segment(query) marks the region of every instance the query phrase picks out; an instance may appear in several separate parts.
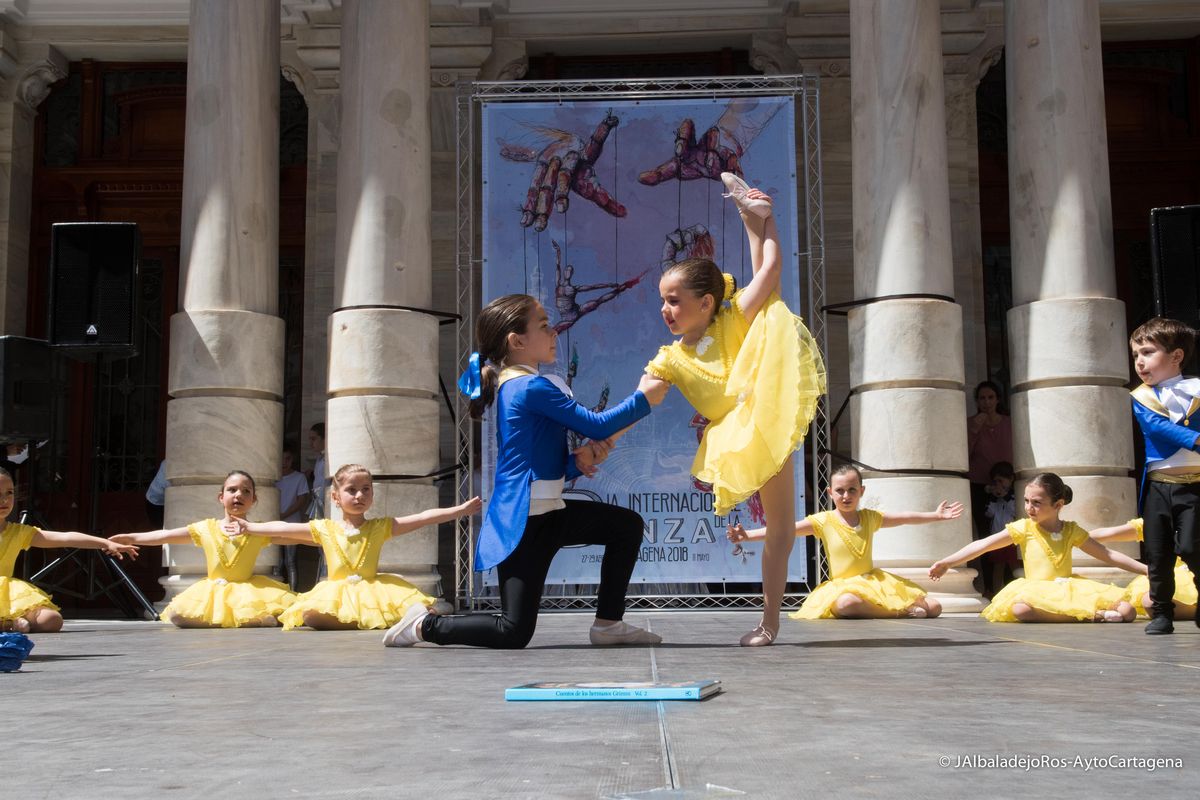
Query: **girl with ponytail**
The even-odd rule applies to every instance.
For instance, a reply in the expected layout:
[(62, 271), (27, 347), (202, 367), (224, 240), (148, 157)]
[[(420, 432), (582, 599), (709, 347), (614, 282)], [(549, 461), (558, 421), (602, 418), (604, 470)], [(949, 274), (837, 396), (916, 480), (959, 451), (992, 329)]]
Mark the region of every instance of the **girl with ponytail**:
[[(523, 648), (533, 636), (545, 580), (552, 558), (564, 545), (604, 545), (596, 618), (588, 636), (594, 645), (656, 644), (661, 637), (623, 622), (625, 597), (643, 537), (643, 520), (635, 512), (608, 504), (562, 499), (564, 481), (593, 473), (611, 448), (610, 437), (648, 415), (666, 392), (665, 383), (645, 375), (636, 391), (609, 411), (593, 412), (575, 402), (566, 384), (555, 376), (540, 376), (538, 366), (555, 362), (557, 337), (540, 302), (528, 295), (505, 295), (483, 307), (476, 326), (479, 353), (472, 354), (468, 369), (459, 380), (459, 389), (470, 398), (471, 415), (478, 419), (493, 402), (496, 407), (497, 460), (494, 487), (474, 553), (474, 570), (498, 569), (502, 613), (438, 617), (415, 605), (383, 638), (387, 646), (408, 646), (420, 641), (500, 648)], [(588, 444), (568, 453), (567, 430), (592, 439)]]
[(698, 413), (708, 420), (691, 471), (697, 480), (712, 487), (716, 514), (726, 517), (736, 505), (758, 494), (765, 520), (762, 566), (764, 601), (760, 624), (740, 639), (741, 646), (769, 646), (776, 639), (791, 549), (794, 541), (795, 498), (793, 452), (800, 448), (825, 388), (825, 368), (819, 350), (800, 318), (791, 313), (778, 292), (784, 264), (770, 198), (731, 173), (721, 174), (742, 217), (754, 275), (746, 287), (738, 292), (733, 279), (708, 259), (691, 258), (668, 267), (660, 278), (661, 315), (671, 334), (680, 339), (662, 348), (644, 371), (677, 387)]
[(1131, 622), (1136, 611), (1125, 599), (1125, 589), (1072, 575), (1072, 549), (1077, 548), (1096, 559), (1137, 574), (1146, 574), (1146, 566), (1097, 542), (1077, 523), (1060, 519), (1061, 509), (1072, 500), (1072, 491), (1057, 474), (1046, 472), (1033, 477), (1024, 489), (1025, 518), (1007, 525), (1006, 529), (989, 537), (975, 541), (931, 566), (928, 577), (936, 581), (951, 568), (985, 553), (1014, 543), (1020, 548), (1026, 577), (1013, 580), (998, 593), (980, 615), (991, 622)]

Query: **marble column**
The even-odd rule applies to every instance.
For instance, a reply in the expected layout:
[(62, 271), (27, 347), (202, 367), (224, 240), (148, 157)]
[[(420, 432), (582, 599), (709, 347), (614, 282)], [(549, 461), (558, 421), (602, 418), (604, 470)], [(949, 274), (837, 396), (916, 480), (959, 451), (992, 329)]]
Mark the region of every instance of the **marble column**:
[[(954, 295), (939, 2), (934, 0), (894, 3), (881, 0), (860, 0), (850, 5), (854, 256), (855, 299), (905, 294)], [(969, 484), (956, 475), (902, 474), (906, 471), (966, 472), (967, 466), (961, 306), (938, 299), (890, 299), (859, 306), (849, 314), (852, 452), (856, 459), (884, 472), (867, 472), (864, 505), (884, 511), (933, 510), (941, 500), (960, 501), (969, 507)], [(932, 585), (926, 580), (927, 565), (971, 541), (969, 514), (955, 521), (901, 528), (875, 540), (875, 564), (933, 589), (948, 612), (981, 609), (980, 599), (970, 584), (975, 571), (959, 568)]]
[(26, 336), (26, 308), (28, 301), (29, 246), (30, 239), (32, 178), (34, 166), (34, 134), (36, 109), (49, 93), (51, 85), (67, 76), (68, 62), (61, 52), (47, 44), (25, 46), (27, 59), (17, 60), (17, 46), (7, 24), (0, 23), (0, 161), (0, 288), (0, 334)]
[[(329, 397), (327, 409), (327, 450), (330, 473), (345, 463), (359, 463), (376, 475), (373, 516), (399, 516), (438, 505), (438, 491), (429, 479), (414, 478), (438, 469), (438, 432), (440, 408), (437, 369), (438, 319), (422, 311), (432, 304), (429, 9), (428, 0), (344, 0), (342, 7), (340, 148), (338, 153), (334, 309), (329, 319)], [(431, 527), (388, 542), (380, 562), (380, 571), (398, 572), (429, 593), (438, 589), (436, 529)]]
[[(217, 499), (224, 476), (233, 468), (249, 472), (257, 484), (258, 502), (251, 519), (277, 519), (282, 430), (284, 322), (278, 317), (278, 177), (280, 41), (280, 10), (275, 0), (192, 0), (190, 9), (179, 297), (181, 310), (171, 318), (166, 451), (167, 468), (166, 525), (171, 527), (222, 514)], [(204, 573), (204, 558), (198, 547), (173, 546), (166, 553), (170, 574), (163, 580), (169, 599)], [(255, 569), (263, 573), (279, 558), (275, 547), (264, 550)]]
[[(1063, 515), (1088, 527), (1117, 524), (1135, 515), (1136, 487), (1128, 473), (1133, 463), (1129, 397), (1123, 385), (1129, 380), (1129, 355), (1123, 303), (1116, 299), (1098, 1), (1087, 0), (1065, 3), (1048, 0), (1009, 0), (1005, 6), (1006, 70), (1010, 212), (1014, 309), (1009, 312), (1014, 458), (1019, 483), (1041, 471), (1059, 472), (1073, 489), (1075, 499)], [(1129, 575), (1105, 568), (1098, 577)]]

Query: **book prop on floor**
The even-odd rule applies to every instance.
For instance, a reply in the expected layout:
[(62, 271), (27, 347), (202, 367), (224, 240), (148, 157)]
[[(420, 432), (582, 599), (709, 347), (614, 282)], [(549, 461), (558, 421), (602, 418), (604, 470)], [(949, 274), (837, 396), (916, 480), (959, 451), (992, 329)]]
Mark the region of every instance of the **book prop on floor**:
[(505, 701), (556, 701), (597, 700), (701, 700), (722, 691), (720, 681), (714, 678), (697, 681), (669, 682), (606, 682), (560, 683), (555, 682), (533, 683), (505, 689)]

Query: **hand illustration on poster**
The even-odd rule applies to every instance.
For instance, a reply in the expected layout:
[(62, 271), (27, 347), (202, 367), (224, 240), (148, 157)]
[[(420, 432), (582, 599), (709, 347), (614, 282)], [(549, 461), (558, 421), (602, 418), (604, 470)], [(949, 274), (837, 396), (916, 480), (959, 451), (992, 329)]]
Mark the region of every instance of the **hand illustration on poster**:
[(610, 133), (620, 122), (610, 111), (596, 127), (588, 141), (566, 130), (530, 125), (526, 131), (542, 145), (540, 150), (512, 141), (500, 140), (500, 156), (518, 162), (535, 162), (535, 167), (523, 205), (520, 224), (524, 227), (532, 226), (539, 232), (546, 228), (553, 208), (562, 214), (568, 210), (571, 190), (589, 200), (615, 217), (625, 217), (626, 209), (612, 197), (596, 178), (594, 166)]

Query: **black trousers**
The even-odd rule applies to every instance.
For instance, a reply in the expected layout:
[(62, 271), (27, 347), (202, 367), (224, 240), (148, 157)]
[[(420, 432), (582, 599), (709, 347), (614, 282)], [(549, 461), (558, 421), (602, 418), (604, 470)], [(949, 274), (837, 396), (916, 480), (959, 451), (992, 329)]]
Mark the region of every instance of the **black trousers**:
[(1184, 561), (1195, 576), (1200, 576), (1200, 557), (1198, 531), (1200, 524), (1200, 483), (1182, 484), (1162, 483), (1148, 480), (1146, 484), (1143, 511), (1144, 556), (1148, 567), (1149, 589), (1153, 600), (1152, 617), (1173, 617), (1173, 598), (1175, 591), (1174, 563), (1177, 555)]
[(629, 581), (638, 558), (644, 527), (643, 519), (634, 511), (603, 503), (567, 500), (565, 508), (529, 518), (518, 546), (498, 567), (502, 613), (426, 617), (422, 631), (424, 640), (438, 644), (461, 644), (503, 649), (519, 649), (525, 647), (533, 636), (546, 576), (552, 560), (561, 547), (575, 545), (605, 545), (597, 601), (597, 617), (610, 620), (622, 620)]

